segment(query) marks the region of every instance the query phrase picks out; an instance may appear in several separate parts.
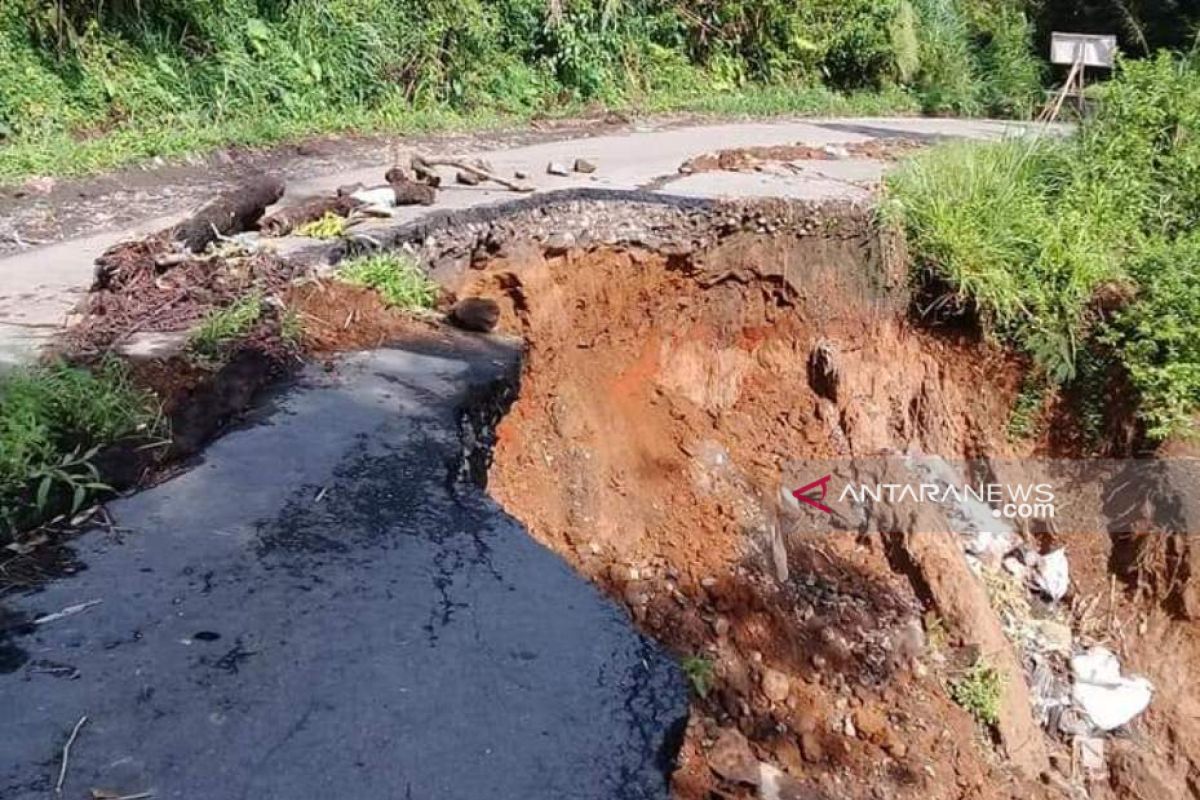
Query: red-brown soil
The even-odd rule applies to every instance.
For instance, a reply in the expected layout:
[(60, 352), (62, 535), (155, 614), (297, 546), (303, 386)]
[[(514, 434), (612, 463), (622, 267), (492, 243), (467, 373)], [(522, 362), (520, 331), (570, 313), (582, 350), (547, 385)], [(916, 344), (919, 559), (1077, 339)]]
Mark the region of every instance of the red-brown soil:
[[(1053, 767), (1036, 778), (1022, 777), (1006, 763), (1004, 752), (948, 695), (947, 682), (962, 659), (955, 630), (927, 634), (921, 621), (925, 604), (877, 535), (790, 534), (783, 545), (788, 579), (780, 582), (768, 535), (785, 466), (794, 459), (865, 455), (913, 448), (951, 458), (1017, 455), (1004, 433), (1023, 367), (1016, 359), (969, 337), (940, 336), (912, 326), (901, 313), (864, 303), (846, 264), (814, 263), (812, 248), (790, 264), (826, 292), (807, 296), (747, 274), (747, 255), (769, 255), (732, 241), (704, 255), (703, 266), (639, 251), (608, 250), (492, 263), (461, 294), (492, 297), (502, 304), (501, 329), (524, 336), (530, 348), (519, 398), (499, 426), (490, 491), (538, 537), (625, 605), (640, 627), (684, 657), (700, 656), (712, 664), (711, 687), (695, 701), (674, 784), (678, 798), (753, 796), (755, 790), (728, 768), (730, 729), (744, 734), (755, 757), (783, 771), (779, 797), (884, 798), (1017, 798), (1070, 796), (1069, 780), (1082, 785), (1066, 747), (1047, 741)], [(1122, 591), (1113, 594), (1124, 629), (1106, 639), (1160, 689), (1151, 709), (1124, 739), (1110, 741), (1110, 778), (1088, 786), (1094, 797), (1196, 797), (1197, 703), (1186, 668), (1200, 659), (1195, 628), (1157, 613)], [(1108, 592), (1106, 536), (1064, 541), (1077, 564), (1075, 595)], [(837, 373), (832, 383), (811, 371), (814, 351), (824, 352)]]

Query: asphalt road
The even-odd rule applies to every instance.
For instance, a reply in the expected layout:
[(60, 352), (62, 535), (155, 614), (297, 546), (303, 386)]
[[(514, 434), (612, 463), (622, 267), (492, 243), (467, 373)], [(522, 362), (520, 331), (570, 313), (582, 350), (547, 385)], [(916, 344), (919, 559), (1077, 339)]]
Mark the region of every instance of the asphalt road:
[[(669, 766), (686, 718), (687, 687), (674, 661), (635, 631), (625, 614), (538, 543), (465, 475), (464, 462), (480, 467), (472, 410), (513, 379), (520, 355), (512, 344), (461, 335), (435, 351), (384, 349), (347, 358), (332, 374), (313, 368), (180, 476), (110, 506), (118, 528), (88, 532), (74, 541), (79, 571), (50, 580), (40, 590), (0, 601), (0, 798), (19, 800), (53, 797), (63, 747), (78, 719), (88, 716), (72, 747), (62, 797), (86, 798), (92, 789), (193, 800), (356, 798), (452, 800), (666, 797)], [(37, 624), (38, 618), (94, 601), (83, 611)]]
[[(693, 156), (725, 148), (788, 144), (822, 145), (856, 143), (887, 137), (992, 139), (1031, 132), (1028, 124), (982, 120), (904, 118), (884, 119), (827, 119), (755, 121), (627, 131), (546, 141), (464, 153), (463, 157), (484, 158), (502, 175), (522, 170), (539, 192), (583, 187), (624, 191), (649, 187), (663, 194), (706, 199), (776, 197), (806, 200), (870, 201), (872, 183), (880, 179), (888, 165), (880, 161), (859, 158), (798, 162), (795, 175), (713, 172), (679, 175), (678, 166)], [(60, 331), (72, 307), (82, 298), (93, 277), (94, 259), (110, 245), (162, 228), (180, 219), (192, 204), (165, 198), (141, 222), (29, 249), (0, 259), (0, 366), (31, 361), (41, 346)], [(285, 204), (309, 195), (331, 193), (337, 186), (359, 182), (377, 185), (389, 163), (387, 153), (379, 153), (375, 161), (365, 166), (306, 171), (302, 159), (290, 167)], [(396, 221), (405, 222), (445, 210), (464, 209), (511, 200), (514, 194), (492, 186), (458, 186), (447, 180), (435, 206), (401, 208)], [(595, 174), (547, 175), (547, 164), (553, 161), (569, 166), (582, 156), (598, 165)], [(103, 206), (104, 197), (61, 201), (50, 209), (53, 215), (73, 215), (72, 202), (93, 211)], [(134, 202), (121, 192), (106, 194), (111, 203)], [(278, 245), (285, 251), (298, 243), (285, 240)]]

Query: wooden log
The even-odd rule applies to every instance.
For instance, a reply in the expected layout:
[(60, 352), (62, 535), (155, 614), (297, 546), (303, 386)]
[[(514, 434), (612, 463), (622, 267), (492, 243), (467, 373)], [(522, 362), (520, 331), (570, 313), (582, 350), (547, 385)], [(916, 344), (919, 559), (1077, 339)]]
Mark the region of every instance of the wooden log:
[(329, 213), (344, 217), (349, 215), (351, 211), (361, 205), (360, 201), (350, 196), (344, 196), (311, 198), (295, 205), (286, 207), (262, 220), (259, 226), (264, 235), (276, 237), (287, 235), (303, 225), (320, 219)]
[(192, 216), (169, 230), (170, 238), (177, 240), (193, 252), (201, 252), (220, 236), (226, 236), (252, 229), (265, 212), (266, 208), (276, 202), (284, 194), (284, 183), (276, 177), (264, 176), (256, 181), (220, 195), (202, 207)]

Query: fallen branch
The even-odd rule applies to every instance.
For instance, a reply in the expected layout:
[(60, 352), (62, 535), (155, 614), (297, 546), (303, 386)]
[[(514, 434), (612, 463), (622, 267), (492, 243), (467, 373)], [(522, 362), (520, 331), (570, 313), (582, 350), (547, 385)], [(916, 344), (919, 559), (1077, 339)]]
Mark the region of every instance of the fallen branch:
[(55, 789), (56, 795), (61, 796), (68, 768), (71, 749), (83, 725), (88, 721), (88, 717), (85, 715), (80, 717), (63, 748), (61, 765)]
[(464, 172), (473, 174), (485, 180), (491, 181), (517, 192), (533, 192), (535, 187), (509, 180), (468, 162), (456, 159), (428, 159), (415, 155), (412, 159), (412, 168), (416, 173), (429, 172), (431, 168), (441, 166), (454, 168)]
[(98, 599), (66, 607), (60, 611), (56, 612), (36, 618), (33, 622), (36, 625), (41, 625), (60, 620), (69, 617), (87, 610), (102, 603), (102, 600)]

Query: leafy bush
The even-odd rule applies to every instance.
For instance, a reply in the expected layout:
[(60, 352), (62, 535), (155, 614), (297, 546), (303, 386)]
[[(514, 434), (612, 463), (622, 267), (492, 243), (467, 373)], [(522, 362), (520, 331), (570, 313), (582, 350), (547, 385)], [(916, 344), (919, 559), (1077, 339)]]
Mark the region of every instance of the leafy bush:
[(1194, 416), (1200, 404), (1200, 234), (1192, 233), (1175, 242), (1157, 237), (1133, 259), (1129, 269), (1139, 288), (1135, 302), (1116, 313), (1105, 329), (1103, 340), (1113, 348), (1142, 399), (1142, 413), (1151, 436), (1163, 438), (1177, 432), (1195, 432)]
[(55, 496), (65, 496), (73, 509), (79, 508), (88, 495), (102, 488), (91, 460), (98, 448), (127, 436), (151, 437), (159, 431), (158, 409), (152, 397), (134, 387), (120, 362), (105, 362), (93, 371), (70, 367), (61, 363), (18, 370), (0, 377), (0, 522), (9, 533), (36, 523), (51, 509)]
[(347, 261), (339, 270), (338, 277), (345, 282), (374, 289), (388, 306), (411, 311), (432, 308), (436, 300), (438, 288), (412, 258), (396, 253), (387, 252), (374, 254)]
[(1101, 112), (1083, 124), (1077, 136), (1067, 141), (1010, 141), (988, 144), (951, 144), (920, 155), (889, 178), (887, 211), (902, 222), (919, 263), (918, 280), (926, 286), (947, 286), (948, 300), (962, 310), (975, 310), (986, 333), (1012, 341), (1030, 354), (1052, 384), (1076, 379), (1078, 356), (1094, 343), (1107, 345), (1140, 394), (1140, 413), (1151, 436), (1164, 437), (1192, 427), (1191, 418), (1200, 408), (1200, 351), (1194, 343), (1200, 330), (1200, 239), (1191, 230), (1200, 211), (1200, 65), (1193, 59), (1163, 53), (1147, 61), (1122, 63), (1118, 76), (1105, 87)]

